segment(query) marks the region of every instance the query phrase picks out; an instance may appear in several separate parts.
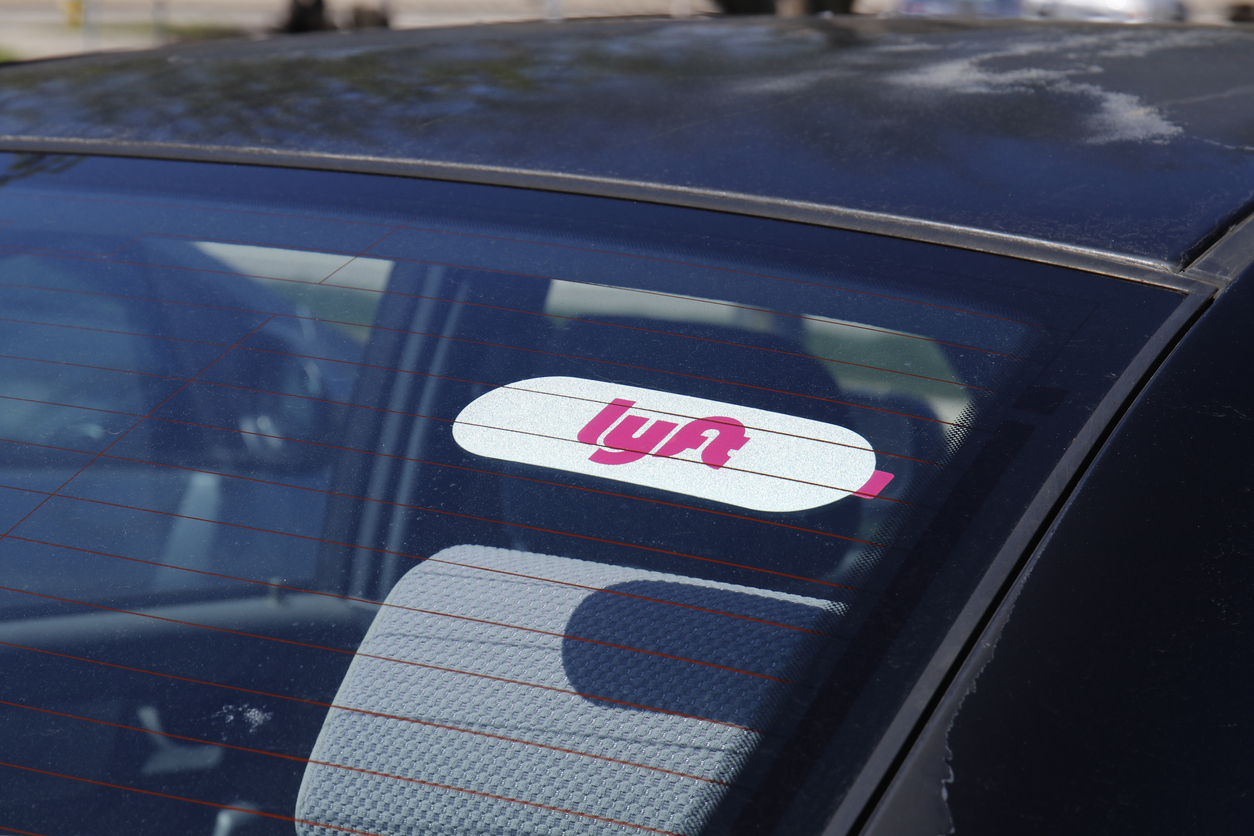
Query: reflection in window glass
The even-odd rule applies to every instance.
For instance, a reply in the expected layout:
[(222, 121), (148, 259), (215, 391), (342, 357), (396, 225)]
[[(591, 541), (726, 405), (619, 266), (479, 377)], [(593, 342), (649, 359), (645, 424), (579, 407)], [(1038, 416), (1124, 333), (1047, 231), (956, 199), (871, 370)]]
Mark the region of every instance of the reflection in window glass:
[[(0, 198), (0, 648), (7, 674), (0, 689), (0, 827), (39, 833), (80, 832), (83, 822), (119, 822), (134, 832), (222, 832), (228, 819), (254, 833), (561, 832), (696, 834), (814, 828), (847, 786), (989, 560), (1113, 379), (1180, 300), (1167, 291), (852, 233), (602, 200), (366, 176), (101, 159), (9, 181)], [(796, 793), (807, 780), (825, 782), (819, 794)]]

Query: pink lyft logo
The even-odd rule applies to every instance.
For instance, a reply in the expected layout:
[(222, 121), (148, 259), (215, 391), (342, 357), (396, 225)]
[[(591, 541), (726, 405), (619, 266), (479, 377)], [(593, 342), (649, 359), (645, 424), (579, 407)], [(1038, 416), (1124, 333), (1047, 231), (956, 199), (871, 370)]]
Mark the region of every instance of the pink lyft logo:
[[(732, 452), (741, 449), (749, 440), (743, 425), (734, 418), (718, 416), (691, 420), (675, 433), (679, 424), (655, 418), (647, 428), (641, 429), (649, 419), (642, 416), (625, 414), (637, 402), (616, 397), (579, 431), (577, 438), (580, 442), (599, 447), (588, 459), (601, 464), (619, 465), (636, 461), (647, 455), (668, 458), (688, 450), (695, 450), (706, 444), (700, 455), (703, 463), (716, 470), (726, 464)], [(717, 433), (712, 439), (706, 435), (711, 431)]]
[(555, 376), (514, 381), (481, 394), (459, 411), (451, 431), (456, 444), (471, 454), (668, 491), (763, 512), (790, 513), (821, 507), (851, 496), (878, 496), (893, 476), (876, 468), (877, 454), (869, 441), (848, 427), (732, 403), (592, 379)]

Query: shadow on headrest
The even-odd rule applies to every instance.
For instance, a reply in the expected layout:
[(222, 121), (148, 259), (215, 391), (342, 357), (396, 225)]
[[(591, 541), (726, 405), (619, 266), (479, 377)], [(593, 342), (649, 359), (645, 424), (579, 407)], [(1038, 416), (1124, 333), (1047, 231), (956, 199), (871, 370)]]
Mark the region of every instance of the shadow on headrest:
[(826, 615), (818, 608), (790, 601), (692, 584), (645, 580), (618, 583), (585, 598), (572, 613), (562, 644), (563, 665), (568, 680), (580, 694), (602, 706), (636, 710), (656, 709), (759, 729), (775, 714), (778, 701), (792, 680), (802, 675), (817, 634), (779, 625), (803, 625), (811, 629), (821, 628)]

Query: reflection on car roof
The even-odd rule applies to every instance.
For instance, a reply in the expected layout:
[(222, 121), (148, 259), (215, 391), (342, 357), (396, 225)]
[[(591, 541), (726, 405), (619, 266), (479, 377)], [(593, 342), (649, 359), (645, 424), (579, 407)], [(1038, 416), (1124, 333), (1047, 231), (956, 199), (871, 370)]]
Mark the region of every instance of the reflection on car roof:
[(1254, 89), (1240, 84), (1254, 72), (1254, 32), (1225, 28), (1103, 27), (1098, 25), (815, 18), (791, 21), (764, 20), (580, 22), (301, 38), (169, 52), (100, 56), (11, 67), (0, 72), (0, 150), (53, 138), (65, 148), (227, 159), (333, 158), (337, 168), (409, 164), (411, 173), (502, 182), (521, 172), (553, 175), (569, 190), (612, 193), (618, 184), (653, 184), (668, 190), (741, 195), (799, 206), (885, 213), (1119, 253), (1177, 265), (1229, 222), (1246, 199), (1254, 158), (1245, 152), (1246, 124), (1218, 116), (1254, 110)]

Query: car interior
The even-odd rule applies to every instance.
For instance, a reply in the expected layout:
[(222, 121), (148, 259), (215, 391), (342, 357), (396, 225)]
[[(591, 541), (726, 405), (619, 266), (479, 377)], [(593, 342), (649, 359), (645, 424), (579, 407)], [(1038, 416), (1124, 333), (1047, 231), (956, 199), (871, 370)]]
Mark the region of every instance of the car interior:
[[(733, 831), (815, 727), (815, 716), (864, 629), (896, 591), (895, 580), (1009, 409), (1046, 417), (1068, 392), (1050, 385), (1048, 366), (1098, 306), (1041, 293), (1032, 311), (1014, 307), (1022, 290), (982, 278), (960, 293), (918, 282), (920, 267), (810, 260), (787, 250), (775, 268), (723, 244), (647, 244), (657, 230), (608, 224), (578, 234), (550, 218), (531, 227), (490, 203), (418, 201), (404, 221), (317, 202), (240, 203), (44, 181), (0, 191), (0, 211), (23, 222), (0, 229), (0, 520), (6, 532), (0, 557), (0, 721), (6, 724), (0, 820), (41, 832), (244, 833), (717, 833)], [(754, 512), (683, 493), (471, 454), (450, 432), (464, 406), (497, 387), (546, 375), (620, 384), (845, 426), (872, 442), (877, 468), (893, 476), (881, 492), (792, 513)], [(71, 206), (75, 232), (59, 236), (48, 202)]]

